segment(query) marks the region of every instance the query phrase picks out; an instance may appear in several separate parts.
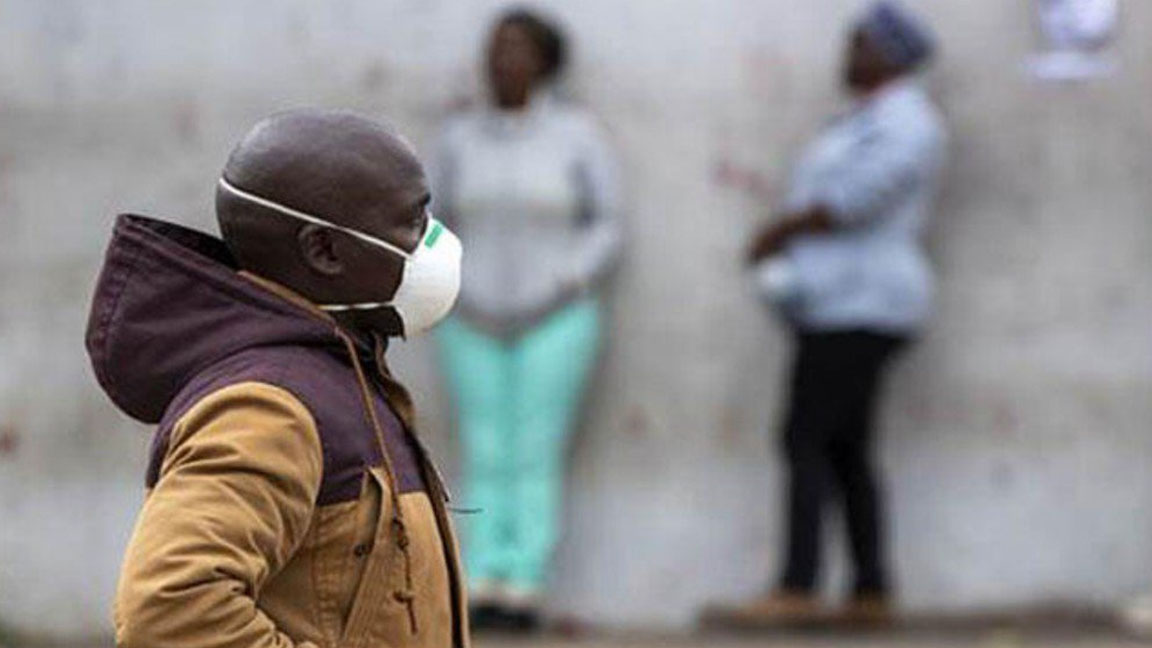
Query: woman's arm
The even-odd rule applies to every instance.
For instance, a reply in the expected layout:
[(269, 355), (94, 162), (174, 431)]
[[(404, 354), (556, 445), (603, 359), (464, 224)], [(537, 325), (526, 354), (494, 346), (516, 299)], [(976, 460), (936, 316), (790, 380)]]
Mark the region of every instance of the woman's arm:
[(437, 137), (427, 167), (427, 172), (432, 194), (431, 210), (437, 219), (452, 229), (457, 228), (456, 217), (453, 211), (451, 198), (456, 178), (455, 127), (451, 122), (442, 129)]
[(580, 231), (569, 278), (572, 288), (582, 291), (593, 287), (605, 278), (618, 262), (624, 244), (624, 229), (621, 216), (619, 167), (612, 148), (598, 124), (589, 118), (581, 129), (582, 143), (575, 174), (581, 198)]

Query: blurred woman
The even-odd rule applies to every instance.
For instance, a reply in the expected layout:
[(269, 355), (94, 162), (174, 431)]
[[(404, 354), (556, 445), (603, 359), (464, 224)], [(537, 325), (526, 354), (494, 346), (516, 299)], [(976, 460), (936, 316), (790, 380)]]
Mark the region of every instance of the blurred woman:
[(834, 492), (843, 503), (855, 578), (843, 614), (848, 619), (873, 622), (889, 618), (891, 585), (885, 550), (883, 498), (873, 459), (874, 439), (873, 421), (885, 372), (896, 352), (916, 336), (930, 312), (933, 275), (922, 247), (922, 231), (930, 216), (945, 145), (945, 128), (936, 107), (912, 77), (933, 56), (933, 41), (926, 27), (897, 4), (882, 2), (866, 11), (855, 26), (847, 50), (844, 83), (853, 99), (852, 109), (829, 126), (802, 155), (783, 214), (759, 233), (749, 253), (766, 293), (779, 305), (796, 334), (797, 347), (782, 442), (788, 468), (787, 535), (781, 573), (768, 595), (720, 613), (721, 621), (752, 624), (819, 620), (828, 616), (817, 593), (823, 513)]
[(602, 131), (585, 111), (557, 100), (552, 89), (566, 62), (566, 42), (557, 27), (530, 11), (516, 10), (501, 16), (490, 35), (487, 52), (488, 104), (449, 121), (441, 136), (433, 177), (437, 215), (457, 231), (468, 251), (463, 262), (463, 284), (457, 315), (442, 327), (439, 338), (444, 368), (454, 397), (463, 445), (467, 504), (481, 511), (467, 519), (465, 554), (471, 580), (474, 625), (529, 630), (539, 625), (539, 605), (558, 535), (566, 446), (601, 339), (601, 309), (597, 291), (619, 253), (622, 236), (618, 219), (616, 166)]

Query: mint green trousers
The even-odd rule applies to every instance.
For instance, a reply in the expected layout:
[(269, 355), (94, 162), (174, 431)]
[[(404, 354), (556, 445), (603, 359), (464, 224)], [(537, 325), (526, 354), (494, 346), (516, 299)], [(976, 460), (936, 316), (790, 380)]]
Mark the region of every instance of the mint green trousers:
[(566, 448), (589, 375), (596, 358), (600, 334), (600, 309), (595, 299), (586, 299), (565, 307), (534, 328), (508, 342), (481, 333), (457, 318), (450, 319), (437, 331), (443, 362), (455, 402), (463, 446), (465, 488), (463, 505), (481, 510), (464, 519), (464, 552), (470, 578), (476, 584), (509, 586), (519, 591), (538, 592), (544, 587), (559, 532)]

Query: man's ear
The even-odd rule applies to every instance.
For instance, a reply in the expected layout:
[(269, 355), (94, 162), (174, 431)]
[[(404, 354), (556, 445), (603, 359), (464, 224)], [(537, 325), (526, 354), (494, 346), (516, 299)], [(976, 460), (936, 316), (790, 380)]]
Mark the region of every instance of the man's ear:
[(336, 252), (331, 232), (326, 228), (311, 223), (302, 227), (297, 235), (297, 239), (300, 252), (307, 266), (314, 272), (329, 277), (341, 274), (344, 270), (344, 265)]

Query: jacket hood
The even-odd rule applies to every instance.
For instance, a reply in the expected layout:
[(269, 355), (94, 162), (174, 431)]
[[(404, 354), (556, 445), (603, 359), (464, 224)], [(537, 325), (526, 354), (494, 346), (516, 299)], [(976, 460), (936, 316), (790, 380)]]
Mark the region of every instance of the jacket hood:
[(146, 423), (159, 423), (169, 404), (187, 382), (200, 371), (229, 356), (252, 347), (286, 345), (340, 345), (336, 324), (241, 274), (223, 240), (178, 225), (136, 215), (121, 215), (117, 220), (93, 297), (85, 343), (98, 381), (113, 402), (129, 416)]

